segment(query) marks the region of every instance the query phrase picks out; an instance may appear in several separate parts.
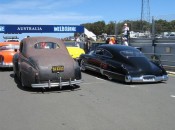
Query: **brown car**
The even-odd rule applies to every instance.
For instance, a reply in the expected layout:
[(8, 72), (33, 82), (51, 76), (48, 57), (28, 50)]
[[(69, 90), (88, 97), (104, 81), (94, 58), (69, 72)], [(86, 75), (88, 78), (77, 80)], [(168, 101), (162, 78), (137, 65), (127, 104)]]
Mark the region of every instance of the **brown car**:
[(62, 88), (62, 86), (65, 86), (78, 84), (82, 82), (82, 80), (80, 68), (77, 62), (73, 60), (74, 59), (70, 56), (66, 47), (62, 41), (56, 38), (52, 37), (29, 37), (24, 39), (20, 42), (20, 46), (19, 53), (16, 53), (13, 58), (13, 68), (15, 76), (19, 78), (20, 81), (22, 86), (26, 86), (36, 88), (45, 88), (58, 87)]

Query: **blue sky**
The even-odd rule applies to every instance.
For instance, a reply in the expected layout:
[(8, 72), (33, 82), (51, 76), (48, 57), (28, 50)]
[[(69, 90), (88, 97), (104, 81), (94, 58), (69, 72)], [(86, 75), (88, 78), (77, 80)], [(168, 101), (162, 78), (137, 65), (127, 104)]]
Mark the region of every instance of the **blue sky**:
[[(111, 21), (115, 21), (119, 22), (127, 19), (134, 20), (140, 19), (141, 15), (141, 4), (142, 0), (103, 0), (105, 1), (99, 0), (1, 0), (0, 7), (1, 5), (0, 12), (0, 24), (31, 24), (38, 25), (36, 24), (43, 25), (54, 25), (52, 24), (61, 25), (78, 25), (84, 23), (90, 23), (99, 21), (104, 20), (107, 24)], [(175, 10), (174, 6), (175, 4), (175, 0), (149, 0), (150, 4), (150, 16), (161, 17), (174, 17), (175, 20)], [(63, 35), (59, 33), (58, 37), (62, 37)]]

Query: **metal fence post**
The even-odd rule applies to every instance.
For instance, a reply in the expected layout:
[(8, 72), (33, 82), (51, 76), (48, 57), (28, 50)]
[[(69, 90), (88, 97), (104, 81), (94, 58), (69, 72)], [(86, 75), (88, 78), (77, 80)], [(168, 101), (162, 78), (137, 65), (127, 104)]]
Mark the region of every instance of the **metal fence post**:
[(155, 21), (153, 16), (152, 19), (152, 37), (151, 35), (152, 39), (152, 43), (153, 49), (153, 53), (155, 56), (155, 45), (156, 47), (155, 40)]

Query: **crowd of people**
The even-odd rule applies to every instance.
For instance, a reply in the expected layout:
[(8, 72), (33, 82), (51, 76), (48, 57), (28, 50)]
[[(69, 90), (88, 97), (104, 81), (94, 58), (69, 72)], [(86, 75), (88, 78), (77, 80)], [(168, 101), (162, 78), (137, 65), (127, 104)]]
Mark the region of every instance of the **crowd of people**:
[(109, 44), (117, 44), (117, 41), (115, 37), (109, 37), (111, 38), (107, 38), (106, 43)]
[[(129, 26), (128, 28), (127, 23), (125, 23), (123, 27), (123, 33), (121, 39), (122, 43), (121, 41), (121, 44), (124, 45), (128, 46), (129, 32)], [(118, 44), (118, 40), (114, 37), (109, 37), (108, 39), (107, 37), (106, 43), (109, 44)]]
[[(106, 44), (112, 44), (110, 45), (116, 44), (120, 44), (128, 46), (129, 44), (128, 45), (129, 39), (129, 26), (128, 28), (127, 23), (125, 23), (123, 27), (123, 31), (122, 29), (123, 32), (121, 36), (121, 39), (117, 39), (116, 37), (112, 36), (113, 37), (108, 37), (106, 40)], [(92, 47), (91, 42), (90, 38), (87, 38), (86, 36), (85, 40), (84, 49), (87, 54), (91, 49), (91, 45)], [(81, 42), (80, 38), (78, 37), (79, 36), (75, 37), (75, 42), (76, 46), (80, 47), (79, 43)]]

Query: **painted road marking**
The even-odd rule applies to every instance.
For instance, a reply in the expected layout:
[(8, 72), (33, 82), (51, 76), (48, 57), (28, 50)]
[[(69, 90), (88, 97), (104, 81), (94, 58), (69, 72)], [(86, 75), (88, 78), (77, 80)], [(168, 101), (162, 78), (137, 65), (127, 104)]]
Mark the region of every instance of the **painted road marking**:
[(175, 95), (169, 95), (173, 98), (175, 98)]
[(175, 77), (175, 75), (173, 74), (167, 74), (170, 76)]
[(94, 77), (99, 80), (105, 80), (103, 79), (98, 77)]
[(135, 88), (137, 86), (133, 85), (130, 85), (131, 88)]
[(103, 83), (104, 85), (104, 82), (91, 82), (89, 83), (80, 83), (83, 84), (96, 84)]

